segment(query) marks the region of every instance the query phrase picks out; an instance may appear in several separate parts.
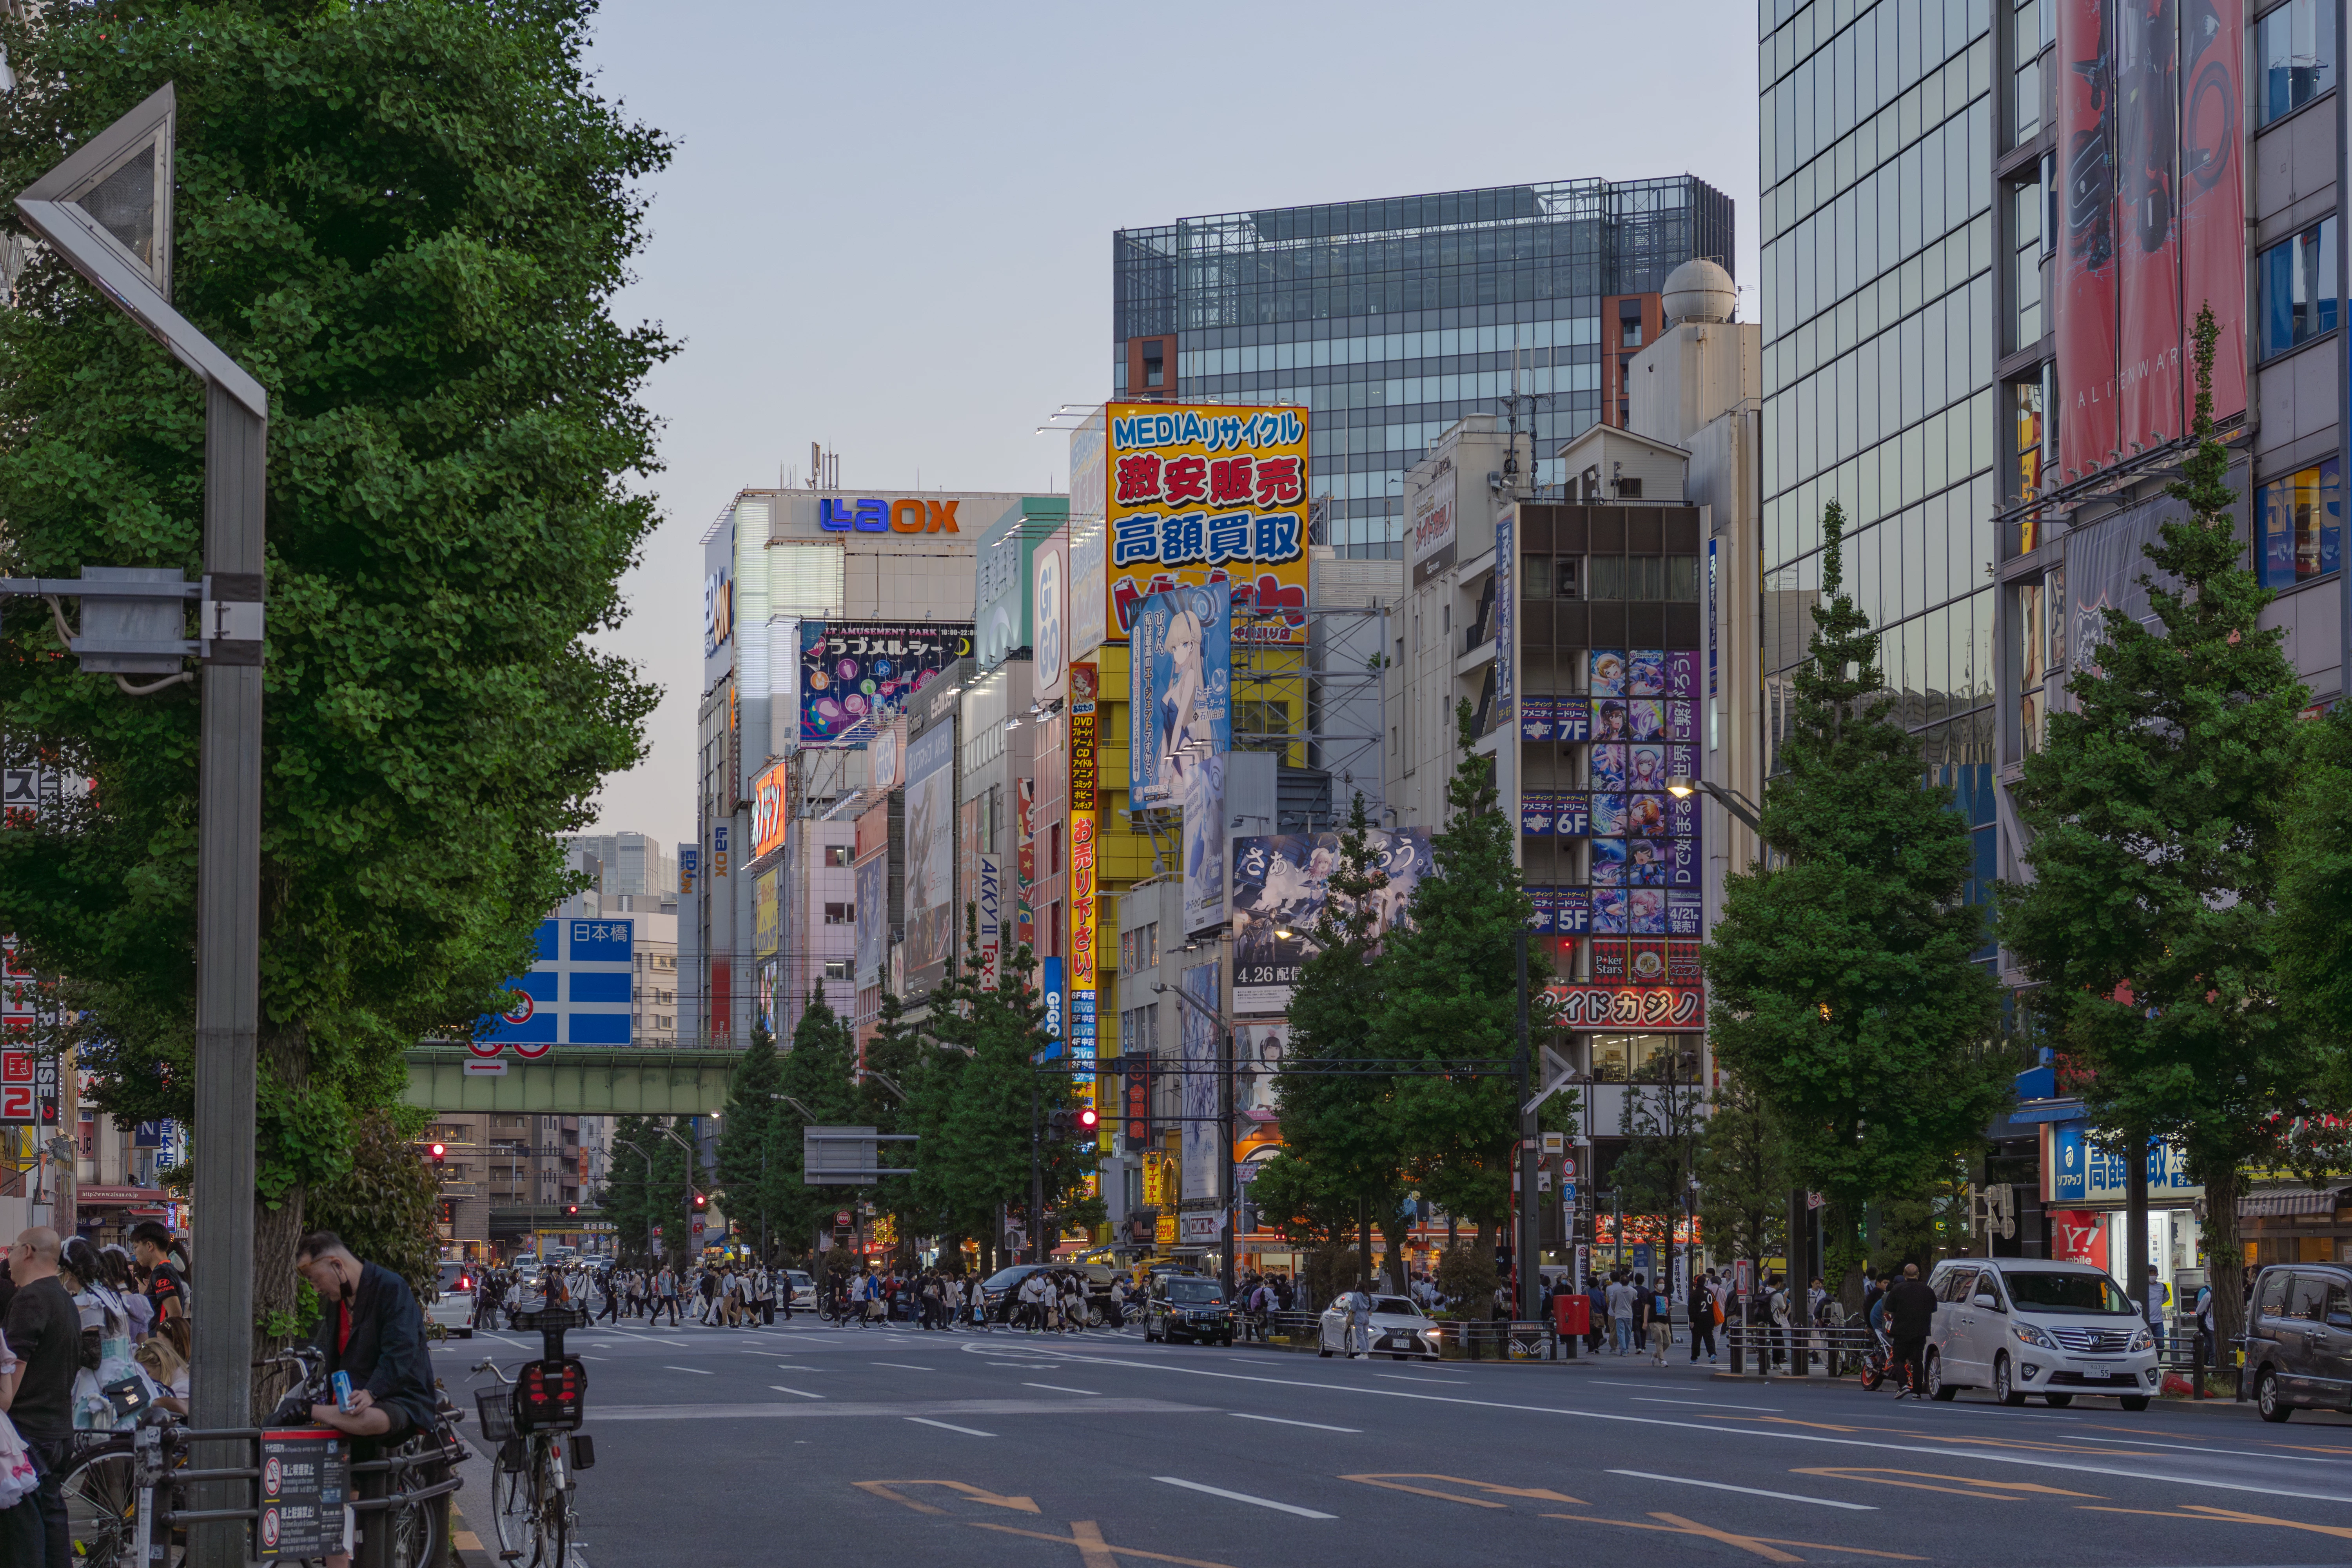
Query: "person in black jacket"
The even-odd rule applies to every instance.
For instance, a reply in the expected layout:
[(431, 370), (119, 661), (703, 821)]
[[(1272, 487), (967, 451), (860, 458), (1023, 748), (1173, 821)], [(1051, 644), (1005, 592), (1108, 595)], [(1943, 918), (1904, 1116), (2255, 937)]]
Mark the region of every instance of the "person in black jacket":
[(1935, 1290), (1920, 1279), (1917, 1264), (1905, 1264), (1902, 1280), (1888, 1292), (1885, 1314), (1896, 1364), (1899, 1370), (1895, 1396), (1899, 1400), (1907, 1389), (1916, 1400), (1927, 1398), (1923, 1364), (1924, 1346), (1932, 1328), (1937, 1300)]
[(433, 1432), (436, 1424), (436, 1405), (421, 1309), (404, 1279), (381, 1266), (361, 1263), (335, 1233), (320, 1231), (305, 1236), (297, 1246), (296, 1268), (317, 1291), (325, 1311), (312, 1342), (326, 1356), (326, 1372), (348, 1372), (353, 1385), (353, 1413), (345, 1415), (331, 1400), (311, 1406), (312, 1419), (359, 1437), (394, 1442), (412, 1431)]

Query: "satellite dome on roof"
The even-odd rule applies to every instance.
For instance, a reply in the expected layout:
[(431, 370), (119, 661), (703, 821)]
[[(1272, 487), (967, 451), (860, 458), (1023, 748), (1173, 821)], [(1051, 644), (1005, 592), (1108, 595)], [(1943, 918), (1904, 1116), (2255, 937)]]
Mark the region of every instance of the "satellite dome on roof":
[(1677, 266), (1668, 277), (1661, 295), (1664, 313), (1671, 321), (1719, 322), (1729, 321), (1738, 301), (1737, 287), (1727, 269), (1712, 260), (1697, 258)]

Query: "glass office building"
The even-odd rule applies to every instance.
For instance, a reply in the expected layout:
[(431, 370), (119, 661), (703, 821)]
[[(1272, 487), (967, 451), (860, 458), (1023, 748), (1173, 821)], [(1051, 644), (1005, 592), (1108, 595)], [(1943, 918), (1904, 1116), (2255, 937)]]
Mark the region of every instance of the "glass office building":
[(1992, 208), (1994, 67), (1990, 0), (1759, 0), (1764, 529), (1762, 626), (1767, 742), (1775, 746), (1788, 710), (1790, 670), (1804, 657), (1821, 584), (1822, 510), (1834, 499), (1846, 517), (1845, 581), (1883, 637), (1883, 664), (1904, 721), (1925, 736), (1931, 778), (1956, 786), (1978, 833), (1977, 899), (1997, 868), (1992, 763), (1997, 330)]
[[(1697, 256), (1733, 265), (1732, 202), (1694, 177), (1629, 182), (1569, 181), (1207, 216), (1114, 234), (1114, 384), (1117, 395), (1207, 401), (1296, 401), (1311, 408), (1315, 490), (1330, 498), (1326, 541), (1348, 557), (1402, 555), (1402, 474), (1442, 431), (1466, 413), (1502, 413), (1499, 400), (1513, 390), (1514, 353), (1541, 458), (1535, 482), (1558, 484), (1556, 447), (1602, 417), (1606, 354), (1631, 354), (1643, 340), (1638, 325), (1629, 343), (1612, 308), (1623, 296), (1654, 295), (1675, 265)], [(1622, 320), (1658, 325), (1654, 310)]]

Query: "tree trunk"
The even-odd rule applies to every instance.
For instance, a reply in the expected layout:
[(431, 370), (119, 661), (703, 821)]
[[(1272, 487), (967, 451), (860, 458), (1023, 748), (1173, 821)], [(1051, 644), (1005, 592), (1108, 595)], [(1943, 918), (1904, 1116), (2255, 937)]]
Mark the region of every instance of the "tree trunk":
[(1385, 1253), (1383, 1267), (1392, 1286), (1401, 1290), (1405, 1288), (1406, 1277), (1402, 1258), (1403, 1247), (1410, 1222), (1402, 1215), (1391, 1210), (1381, 1217), (1380, 1226), (1384, 1244)]
[(2213, 1294), (2215, 1359), (2224, 1367), (2233, 1364), (2229, 1355), (2234, 1340), (2243, 1331), (2245, 1293), (2243, 1248), (2239, 1236), (2238, 1200), (2242, 1177), (2234, 1161), (2205, 1175), (2205, 1233), (2209, 1283)]
[[(254, 1362), (264, 1363), (285, 1349), (294, 1335), (269, 1335), (264, 1325), (293, 1323), (299, 1280), (295, 1268), (296, 1247), (304, 1232), (305, 1188), (299, 1182), (288, 1187), (274, 1208), (256, 1194), (253, 1239)], [(297, 1094), (307, 1087), (310, 1074), (307, 1036), (299, 1029), (282, 1033), (264, 1030), (257, 1042), (261, 1082), (276, 1081)], [(280, 1364), (255, 1368), (252, 1384), (252, 1415), (257, 1422), (265, 1419), (289, 1384), (288, 1369)]]

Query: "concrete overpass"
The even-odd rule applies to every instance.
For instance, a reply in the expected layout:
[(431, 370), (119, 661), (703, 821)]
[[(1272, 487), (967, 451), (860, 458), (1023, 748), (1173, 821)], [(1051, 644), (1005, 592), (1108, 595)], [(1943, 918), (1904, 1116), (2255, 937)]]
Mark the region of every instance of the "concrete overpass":
[(536, 1061), (508, 1052), (497, 1059), (506, 1065), (504, 1074), (469, 1073), (466, 1064), (476, 1059), (463, 1044), (426, 1044), (407, 1051), (408, 1084), (402, 1100), (409, 1105), (443, 1111), (614, 1115), (706, 1115), (723, 1108), (730, 1077), (741, 1052), (721, 1048), (615, 1047), (556, 1046)]

